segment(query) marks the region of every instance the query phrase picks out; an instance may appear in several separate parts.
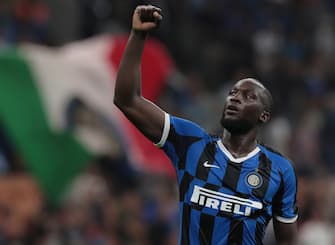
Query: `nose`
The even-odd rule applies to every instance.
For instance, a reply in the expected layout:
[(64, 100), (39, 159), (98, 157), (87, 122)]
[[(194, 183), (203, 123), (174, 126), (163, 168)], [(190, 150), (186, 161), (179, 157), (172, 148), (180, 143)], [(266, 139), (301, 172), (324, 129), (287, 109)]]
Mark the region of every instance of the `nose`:
[(230, 102), (237, 103), (237, 104), (241, 104), (241, 94), (240, 92), (236, 92), (236, 93), (230, 96), (229, 97)]

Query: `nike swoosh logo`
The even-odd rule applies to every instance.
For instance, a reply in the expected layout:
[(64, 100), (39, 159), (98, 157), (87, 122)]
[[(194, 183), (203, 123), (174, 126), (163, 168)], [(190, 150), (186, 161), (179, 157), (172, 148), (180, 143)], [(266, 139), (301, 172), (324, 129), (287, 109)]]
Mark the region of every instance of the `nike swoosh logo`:
[(204, 167), (213, 168), (221, 168), (217, 165), (211, 164), (207, 161), (206, 160), (203, 164)]

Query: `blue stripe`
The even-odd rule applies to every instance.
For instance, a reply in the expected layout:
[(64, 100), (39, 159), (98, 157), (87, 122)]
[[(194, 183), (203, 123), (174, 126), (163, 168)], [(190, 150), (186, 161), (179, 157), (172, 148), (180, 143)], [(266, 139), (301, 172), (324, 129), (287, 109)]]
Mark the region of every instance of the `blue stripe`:
[(189, 241), (190, 239), (190, 244), (195, 245), (199, 245), (199, 233), (200, 223), (199, 225), (200, 220), (200, 216), (201, 212), (197, 210), (192, 209), (190, 223), (192, 224), (190, 228), (190, 233)]
[(194, 177), (195, 175), (198, 161), (203, 151), (206, 144), (202, 141), (198, 141), (200, 142), (196, 142), (190, 146), (187, 152), (186, 163), (186, 168)]
[(207, 135), (204, 129), (202, 128), (198, 125), (192, 122), (191, 121), (176, 117), (170, 116), (170, 124), (173, 125), (178, 135), (179, 134), (181, 136), (187, 136), (202, 137)]
[[(273, 198), (276, 194), (277, 212), (286, 217), (291, 217), (294, 213), (293, 206), (296, 192), (294, 171), (289, 160), (277, 153), (259, 145), (261, 152), (241, 163), (227, 162), (229, 158), (216, 146), (204, 148), (215, 140), (195, 124), (185, 120), (171, 117), (171, 130), (164, 149), (172, 160), (178, 172), (178, 178), (181, 196), (180, 211), (180, 229), (183, 245), (199, 245), (199, 238), (217, 245), (230, 245), (229, 241), (245, 245), (260, 245), (265, 229), (272, 215)], [(200, 204), (190, 203), (195, 184), (206, 189), (261, 202), (265, 205), (263, 210), (252, 209), (250, 217), (244, 216), (248, 206), (228, 201), (225, 203), (214, 195), (204, 192)], [(246, 181), (246, 176), (254, 172), (260, 175), (266, 185), (259, 185)], [(272, 166), (264, 172), (259, 166), (264, 167), (264, 162), (260, 164), (260, 154), (264, 154), (262, 160), (269, 158)], [(211, 164), (220, 167), (203, 166), (203, 162)], [(277, 190), (282, 181), (282, 191), (278, 194)], [(216, 210), (230, 205), (231, 208), (227, 208), (223, 211)], [(214, 206), (205, 207), (207, 199), (209, 204)], [(200, 221), (204, 227), (200, 228)], [(291, 191), (283, 191), (288, 189), (289, 186)], [(233, 214), (234, 210), (238, 214)], [(281, 173), (283, 177), (281, 182)]]
[(169, 157), (171, 161), (175, 168), (175, 169), (179, 169), (177, 167), (177, 165), (179, 161), (179, 159), (174, 146), (171, 142), (167, 140), (165, 143), (163, 148), (165, 152)]
[(243, 237), (243, 245), (255, 245), (255, 240), (256, 222), (257, 224), (256, 220), (254, 220), (248, 219), (247, 222), (244, 222)]
[(213, 233), (212, 242), (213, 245), (228, 245), (230, 244), (227, 244), (228, 238), (228, 233), (230, 226), (230, 219), (223, 217), (216, 217)]

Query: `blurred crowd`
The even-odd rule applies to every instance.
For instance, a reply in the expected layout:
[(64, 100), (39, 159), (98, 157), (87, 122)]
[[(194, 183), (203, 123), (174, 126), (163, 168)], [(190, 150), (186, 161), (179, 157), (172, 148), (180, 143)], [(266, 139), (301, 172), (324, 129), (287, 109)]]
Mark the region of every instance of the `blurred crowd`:
[[(255, 77), (264, 83), (272, 93), (275, 101), (272, 121), (263, 129), (262, 138), (266, 143), (289, 157), (294, 162), (299, 180), (298, 202), (300, 211), (299, 222), (299, 244), (304, 245), (314, 244), (327, 245), (335, 244), (334, 232), (335, 228), (335, 177), (335, 72), (333, 68), (335, 49), (335, 2), (331, 0), (193, 0), (154, 0), (149, 3), (162, 7), (164, 19), (159, 29), (150, 34), (165, 44), (175, 61), (178, 69), (169, 79), (159, 102), (162, 107), (173, 114), (194, 120), (213, 133), (220, 133), (219, 120), (225, 94), (234, 81), (246, 77)], [(113, 159), (98, 158), (83, 174), (76, 179), (67, 194), (61, 207), (51, 208), (45, 204), (39, 191), (24, 171), (24, 160), (15, 154), (15, 147), (6, 136), (6, 132), (0, 132), (0, 173), (4, 176), (12, 175), (25, 177), (32, 187), (31, 191), (39, 211), (35, 211), (23, 222), (12, 217), (11, 209), (0, 202), (0, 244), (176, 244), (178, 233), (178, 198), (175, 179), (139, 172), (131, 167), (124, 157)], [(143, 1), (127, 0), (0, 0), (0, 47), (15, 45), (26, 41), (52, 46), (56, 46), (104, 33), (129, 32), (132, 10)], [(266, 244), (274, 244), (272, 232), (269, 231)]]

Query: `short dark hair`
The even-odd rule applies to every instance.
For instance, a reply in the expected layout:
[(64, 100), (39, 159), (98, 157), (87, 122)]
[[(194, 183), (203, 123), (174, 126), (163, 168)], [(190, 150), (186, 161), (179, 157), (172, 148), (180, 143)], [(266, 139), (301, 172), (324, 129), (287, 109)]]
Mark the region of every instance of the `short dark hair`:
[(264, 87), (261, 99), (263, 103), (264, 107), (264, 108), (267, 112), (272, 113), (273, 103), (273, 99), (272, 95), (269, 90), (265, 87)]

